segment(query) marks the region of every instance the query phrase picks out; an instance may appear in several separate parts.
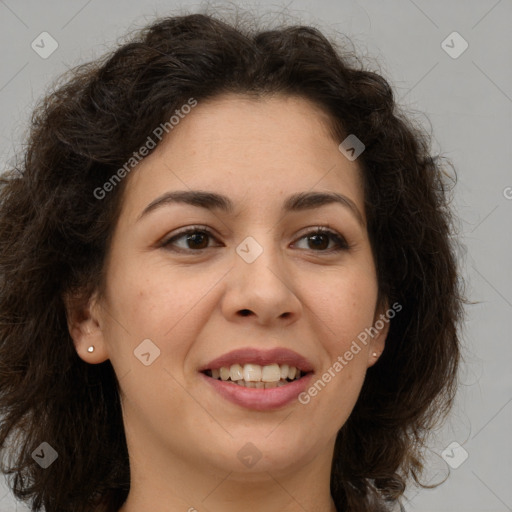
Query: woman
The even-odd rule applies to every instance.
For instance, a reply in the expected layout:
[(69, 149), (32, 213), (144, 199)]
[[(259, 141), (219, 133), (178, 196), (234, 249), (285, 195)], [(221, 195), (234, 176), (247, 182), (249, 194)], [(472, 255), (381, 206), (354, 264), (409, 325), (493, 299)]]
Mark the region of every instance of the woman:
[(3, 284), (0, 299), (0, 400), (3, 417), (0, 440), (11, 460), (3, 466), (17, 497), (30, 501), (34, 511), (152, 511), (187, 510), (374, 511), (401, 510), (400, 498), (410, 477), (417, 481), (422, 469), (421, 449), (428, 431), (448, 412), (455, 392), (463, 298), (459, 292), (451, 217), (440, 164), (429, 155), (428, 137), (399, 114), (390, 86), (380, 75), (360, 67), (354, 55), (336, 49), (320, 32), (310, 27), (284, 27), (265, 31), (249, 30), (205, 14), (160, 18), (106, 58), (78, 67), (36, 110), (23, 167), (3, 177), (0, 199), (0, 265)]

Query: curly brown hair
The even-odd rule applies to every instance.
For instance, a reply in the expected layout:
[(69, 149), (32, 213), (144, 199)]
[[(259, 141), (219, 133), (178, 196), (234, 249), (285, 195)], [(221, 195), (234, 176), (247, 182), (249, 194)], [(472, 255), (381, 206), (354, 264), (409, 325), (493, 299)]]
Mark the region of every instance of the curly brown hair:
[[(0, 191), (0, 398), (0, 447), (11, 457), (1, 465), (17, 498), (30, 502), (34, 511), (60, 512), (115, 511), (125, 502), (130, 486), (130, 470), (119, 397), (118, 380), (109, 361), (96, 365), (86, 363), (78, 356), (67, 327), (66, 296), (81, 304), (104, 285), (104, 264), (121, 205), (127, 177), (101, 201), (94, 194), (145, 141), (150, 133), (191, 97), (201, 101), (228, 92), (263, 96), (277, 93), (302, 96), (329, 113), (333, 133), (340, 142), (353, 133), (366, 144), (358, 160), (364, 179), (365, 206), (370, 240), (376, 264), (380, 299), (399, 303), (404, 309), (391, 320), (384, 353), (378, 363), (369, 369), (355, 409), (337, 435), (331, 474), (331, 494), (338, 509), (354, 512), (384, 511), (386, 503), (400, 497), (410, 476), (418, 483), (423, 466), (421, 453), (430, 429), (444, 419), (452, 404), (456, 390), (460, 350), (459, 326), (464, 312), (454, 239), (454, 216), (450, 209), (447, 181), (439, 160), (430, 155), (430, 137), (398, 109), (391, 86), (380, 74), (365, 68), (353, 50), (339, 47), (314, 27), (292, 25), (263, 30), (231, 24), (214, 16), (196, 13), (158, 19), (101, 59), (78, 66), (65, 74), (34, 111), (23, 163), (2, 176)], [(61, 455), (49, 470), (41, 470), (30, 454), (45, 440)]]

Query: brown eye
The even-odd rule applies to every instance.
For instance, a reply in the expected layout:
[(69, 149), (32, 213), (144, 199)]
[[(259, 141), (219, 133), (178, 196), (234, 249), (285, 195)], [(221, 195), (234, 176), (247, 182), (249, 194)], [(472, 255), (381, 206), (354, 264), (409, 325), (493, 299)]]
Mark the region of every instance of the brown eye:
[[(215, 237), (207, 230), (202, 228), (191, 228), (181, 232), (162, 243), (162, 247), (179, 252), (186, 251), (199, 251), (208, 248), (210, 239)], [(183, 240), (180, 245), (176, 242)]]
[[(319, 226), (316, 230), (306, 234), (300, 240), (306, 239), (308, 247), (306, 249), (312, 250), (315, 252), (332, 252), (344, 250), (348, 250), (349, 246), (344, 237), (337, 233), (337, 232), (320, 227)], [(329, 248), (331, 240), (335, 242), (334, 247)]]
[(201, 232), (195, 232), (187, 235), (186, 240), (190, 248), (195, 249), (202, 249), (208, 247), (208, 234)]
[(316, 234), (310, 235), (309, 234), (308, 239), (312, 245), (312, 248), (317, 249), (327, 249), (328, 246), (330, 241), (328, 236), (322, 233), (323, 234)]

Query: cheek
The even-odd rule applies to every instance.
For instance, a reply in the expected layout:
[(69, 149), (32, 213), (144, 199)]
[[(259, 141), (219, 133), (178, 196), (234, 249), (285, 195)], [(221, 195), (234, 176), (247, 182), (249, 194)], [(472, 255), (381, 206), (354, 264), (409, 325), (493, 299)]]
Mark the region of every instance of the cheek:
[(352, 341), (366, 328), (372, 325), (374, 316), (378, 290), (375, 276), (370, 266), (352, 269), (334, 269), (324, 273), (320, 281), (317, 276), (315, 280), (309, 284), (309, 290), (306, 294), (311, 309), (315, 314), (317, 323), (324, 333), (329, 352), (339, 354), (348, 350)]
[(110, 307), (113, 314), (107, 316), (107, 328), (105, 335), (109, 348), (111, 362), (119, 378), (124, 397), (136, 409), (143, 410), (142, 416), (161, 415), (159, 421), (168, 421), (169, 411), (178, 411), (185, 406), (186, 397), (181, 388), (182, 377), (179, 369), (190, 348), (190, 340), (195, 339), (197, 327), (201, 325), (196, 321), (198, 308), (194, 307), (211, 287), (209, 280), (198, 276), (189, 279), (186, 287), (167, 270), (161, 272), (153, 268), (135, 272), (128, 268), (119, 266), (111, 275), (109, 286)]
[(325, 417), (330, 429), (334, 432), (345, 423), (357, 401), (366, 373), (368, 358), (368, 346), (358, 340), (358, 336), (373, 324), (378, 289), (372, 265), (367, 265), (344, 270), (338, 269), (328, 274), (310, 296), (311, 303), (315, 305), (314, 311), (320, 319), (317, 324), (321, 332), (319, 338), (327, 355), (322, 370), (312, 382), (303, 399), (310, 402), (321, 418)]
[(110, 308), (112, 312), (109, 332), (107, 336), (115, 351), (117, 357), (126, 361), (141, 342), (149, 338), (160, 350), (161, 361), (165, 362), (170, 356), (175, 361), (182, 359), (189, 348), (190, 340), (195, 339), (205, 318), (204, 307), (207, 302), (207, 296), (219, 281), (219, 273), (197, 272), (197, 269), (183, 267), (171, 268), (165, 265), (148, 266), (136, 270), (120, 265), (111, 273), (109, 284)]

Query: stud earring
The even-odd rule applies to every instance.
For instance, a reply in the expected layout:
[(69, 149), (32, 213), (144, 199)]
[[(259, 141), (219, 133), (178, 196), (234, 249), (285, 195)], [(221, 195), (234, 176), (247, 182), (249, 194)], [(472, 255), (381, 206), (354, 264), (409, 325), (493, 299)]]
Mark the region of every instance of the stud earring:
[(89, 353), (92, 353), (94, 350), (94, 346), (91, 346), (87, 349)]

